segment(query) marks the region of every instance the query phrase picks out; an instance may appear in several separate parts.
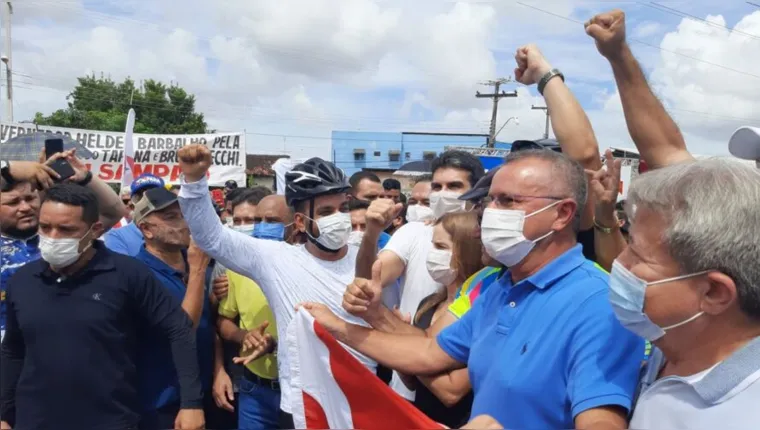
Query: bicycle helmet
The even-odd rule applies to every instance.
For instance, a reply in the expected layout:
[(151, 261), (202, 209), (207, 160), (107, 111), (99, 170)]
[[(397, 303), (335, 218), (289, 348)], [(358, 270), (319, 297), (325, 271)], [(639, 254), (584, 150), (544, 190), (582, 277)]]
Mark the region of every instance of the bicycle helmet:
[(343, 171), (330, 162), (315, 157), (297, 165), (285, 175), (286, 185), (286, 190), (285, 194), (288, 205), (293, 206), (298, 202), (310, 200), (320, 196), (340, 193), (349, 191), (351, 187), (347, 178)]

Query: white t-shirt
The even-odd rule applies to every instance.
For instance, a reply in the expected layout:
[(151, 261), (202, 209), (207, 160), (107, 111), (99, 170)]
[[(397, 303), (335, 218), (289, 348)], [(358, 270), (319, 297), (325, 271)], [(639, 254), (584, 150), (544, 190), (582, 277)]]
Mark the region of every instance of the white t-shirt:
[[(429, 274), (426, 263), (428, 254), (433, 247), (432, 241), (434, 227), (420, 222), (410, 222), (401, 227), (392, 237), (381, 253), (391, 252), (398, 256), (404, 263), (406, 268), (402, 275), (400, 285), (400, 301), (399, 310), (404, 314), (410, 314), (414, 316), (422, 300), (443, 286), (434, 281)], [(407, 389), (394, 370), (390, 385), (396, 392), (409, 400), (414, 400), (414, 391)]]
[[(304, 302), (316, 302), (325, 304), (339, 317), (351, 323), (367, 326), (365, 320), (353, 316), (344, 311), (341, 305), (345, 288), (354, 280), (356, 257), (359, 249), (350, 246), (346, 256), (338, 261), (323, 261), (312, 256), (303, 245), (292, 246), (287, 243), (260, 239), (226, 228), (219, 222), (208, 195), (206, 178), (196, 183), (183, 184), (179, 196), (180, 205), (194, 240), (202, 250), (230, 270), (250, 278), (260, 286), (275, 317), (279, 339), (283, 342), (287, 338), (286, 332), (295, 314), (295, 305)], [(281, 391), (281, 410), (291, 413), (292, 390), (290, 384), (289, 359), (286, 346), (278, 356), (278, 368)], [(347, 349), (374, 373), (376, 368), (376, 362), (347, 347)]]

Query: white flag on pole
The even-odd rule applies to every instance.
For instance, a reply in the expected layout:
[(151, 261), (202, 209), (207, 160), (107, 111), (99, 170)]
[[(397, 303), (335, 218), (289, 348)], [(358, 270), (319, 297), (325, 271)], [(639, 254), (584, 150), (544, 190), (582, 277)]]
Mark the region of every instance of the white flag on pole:
[(125, 128), (124, 142), (123, 172), (121, 186), (130, 186), (133, 180), (134, 158), (133, 131), (135, 120), (135, 110), (130, 107)]

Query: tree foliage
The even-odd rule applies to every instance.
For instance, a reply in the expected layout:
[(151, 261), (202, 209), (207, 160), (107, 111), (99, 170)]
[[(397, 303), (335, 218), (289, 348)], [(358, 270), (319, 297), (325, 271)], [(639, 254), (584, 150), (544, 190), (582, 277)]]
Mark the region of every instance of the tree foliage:
[(129, 107), (134, 108), (136, 115), (134, 133), (177, 134), (196, 134), (208, 132), (203, 113), (195, 113), (195, 97), (176, 84), (167, 85), (154, 80), (146, 80), (141, 87), (136, 87), (134, 81), (128, 78), (119, 84), (109, 78), (90, 76), (78, 77), (78, 84), (67, 97), (68, 108), (58, 110), (47, 116), (39, 112), (35, 115), (35, 124), (106, 131), (124, 131)]

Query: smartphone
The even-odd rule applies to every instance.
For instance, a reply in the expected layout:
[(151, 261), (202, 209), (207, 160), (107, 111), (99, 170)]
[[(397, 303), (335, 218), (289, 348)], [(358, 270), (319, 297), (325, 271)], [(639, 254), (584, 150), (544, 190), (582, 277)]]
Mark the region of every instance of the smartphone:
[(63, 139), (58, 138), (45, 139), (45, 147), (46, 159), (50, 159), (54, 155), (57, 153), (63, 152)]
[(50, 166), (60, 177), (57, 179), (55, 179), (55, 182), (61, 182), (75, 175), (75, 171), (68, 161), (62, 158), (59, 158), (51, 163)]

